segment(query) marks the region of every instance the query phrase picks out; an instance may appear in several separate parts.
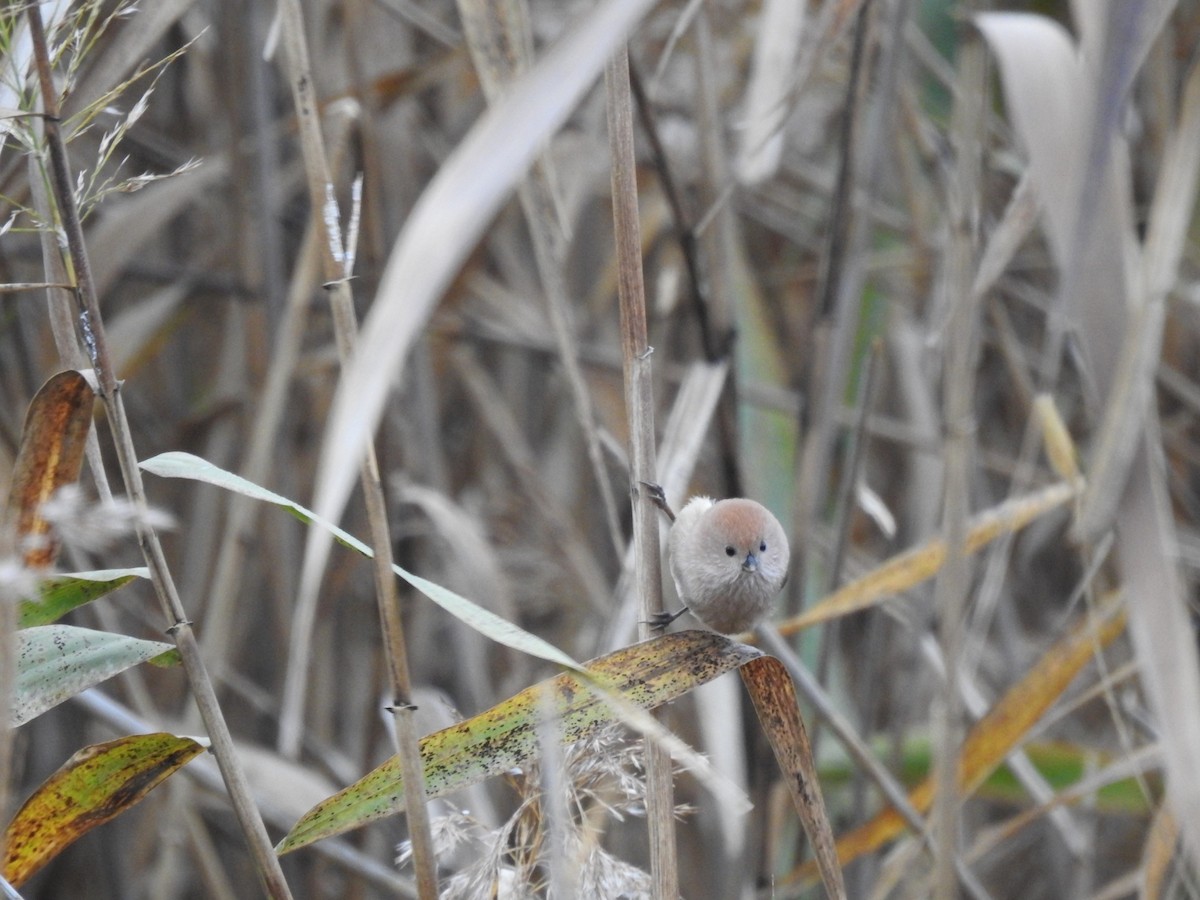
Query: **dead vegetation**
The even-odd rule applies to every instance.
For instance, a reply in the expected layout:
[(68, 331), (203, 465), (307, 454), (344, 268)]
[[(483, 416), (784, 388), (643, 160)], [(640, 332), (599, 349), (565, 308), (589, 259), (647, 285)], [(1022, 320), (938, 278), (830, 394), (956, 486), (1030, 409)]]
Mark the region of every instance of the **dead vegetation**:
[[(138, 459), (182, 449), (336, 520), (411, 572), (456, 592), (582, 661), (637, 640), (649, 542), (633, 551), (636, 473), (652, 470), (677, 508), (689, 493), (752, 496), (772, 508), (792, 536), (794, 570), (764, 644), (796, 678), (851, 897), (1153, 897), (1200, 896), (1200, 666), (1192, 611), (1197, 581), (1197, 257), (1193, 223), (1200, 156), (1200, 11), (1193, 3), (979, 4), (886, 0), (534, 3), (317, 0), (209, 5), (162, 1), (44, 10), (90, 273)], [(149, 500), (175, 520), (163, 540), (173, 579), (273, 841), (310, 808), (423, 736), (508, 698), (558, 669), (490, 638), (278, 510), (202, 483), (146, 477)], [(441, 880), (452, 896), (531, 896), (574, 884), (596, 897), (650, 891), (646, 807), (673, 839), (683, 897), (818, 896), (792, 805), (738, 682), (726, 677), (672, 704), (664, 721), (748, 794), (754, 809), (738, 817), (688, 773), (674, 778), (675, 799), (646, 799), (638, 759), (607, 738), (558, 753), (544, 734), (540, 765), (429, 805)], [(23, 8), (0, 11), (0, 283), (0, 482), (8, 483), (30, 397), (58, 369), (91, 367), (69, 286), (78, 276), (54, 192)], [(251, 897), (258, 877), (214, 768), (199, 759), (130, 812), (79, 841), (25, 887), (23, 897)], [(15, 730), (10, 796), (20, 801), (78, 748), (142, 729), (201, 734), (190, 672), (135, 669)], [(300, 897), (416, 896), (414, 870), (392, 865), (408, 822), (395, 817), (282, 858), (288, 886)], [(74, 623), (159, 640), (166, 624), (146, 582), (78, 610)], [(64, 572), (142, 565), (136, 543), (65, 541)], [(617, 300), (631, 285), (630, 242), (641, 248), (647, 334), (640, 354)], [(622, 102), (634, 122), (636, 178), (613, 180), (609, 131)], [(114, 493), (123, 494), (108, 406), (95, 430)], [(636, 192), (639, 233), (614, 229), (614, 212)], [(630, 91), (607, 62), (629, 34)], [(398, 590), (401, 621), (380, 620), (379, 591)], [(86, 467), (85, 495), (107, 501), (105, 480)], [(417, 709), (380, 714), (400, 698)]]

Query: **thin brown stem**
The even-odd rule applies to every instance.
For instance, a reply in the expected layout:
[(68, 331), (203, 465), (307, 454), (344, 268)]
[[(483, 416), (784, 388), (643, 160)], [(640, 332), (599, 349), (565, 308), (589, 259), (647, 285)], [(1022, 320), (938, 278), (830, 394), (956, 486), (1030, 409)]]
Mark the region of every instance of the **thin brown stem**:
[(176, 644), (196, 703), (207, 730), (237, 818), (268, 896), (289, 899), (290, 893), (250, 789), (199, 650), (197, 641), (175, 586), (156, 530), (148, 523), (148, 506), (137, 462), (137, 455), (108, 347), (103, 320), (97, 300), (59, 120), (58, 94), (54, 86), (40, 7), (33, 3), (27, 10), (44, 111), (46, 143), (50, 159), (52, 185), (66, 237), (76, 285), (75, 294), (79, 307), (78, 330), (97, 376), (100, 397), (105, 406), (117, 457), (129, 496), (138, 512), (138, 540), (171, 635)]
[[(364, 496), (373, 555), (373, 575), (391, 691), (394, 733), (401, 766), (405, 804), (419, 896), (424, 900), (437, 900), (436, 862), (425, 797), (424, 774), (412, 699), (412, 688), (392, 554), (392, 543), (380, 473), (373, 447), (369, 443), (360, 470), (360, 483)], [(350, 274), (336, 219), (331, 213), (332, 177), (324, 149), (299, 0), (286, 0), (282, 5), (283, 31), (307, 174), (312, 215), (322, 224), (321, 256), (332, 313), (339, 356), (344, 368), (353, 351), (358, 328), (349, 283)], [(307, 666), (298, 666), (296, 684), (304, 685)]]
[[(641, 601), (641, 638), (650, 637), (650, 621), (663, 610), (661, 591), (662, 572), (658, 536), (658, 508), (646, 500), (636, 486), (642, 481), (655, 482), (655, 442), (651, 360), (652, 348), (648, 345), (632, 122), (633, 114), (627, 50), (621, 49), (606, 66), (605, 78), (612, 172), (613, 209), (618, 263), (618, 287), (626, 404), (630, 431), (630, 453), (636, 563), (636, 580)], [(674, 822), (674, 804), (670, 757), (663, 748), (648, 740), (644, 749), (647, 778), (646, 801), (654, 898), (673, 900), (679, 895)]]
[(947, 900), (958, 895), (957, 870), (961, 799), (958, 777), (958, 753), (965, 731), (963, 704), (958, 681), (966, 630), (967, 595), (970, 585), (971, 566), (966, 551), (971, 456), (974, 428), (973, 400), (977, 351), (976, 324), (979, 306), (971, 290), (975, 266), (981, 139), (985, 114), (982, 99), (987, 65), (979, 40), (968, 40), (960, 50), (960, 84), (952, 134), (957, 152), (956, 165), (949, 192), (950, 236), (942, 278), (949, 312), (944, 373), (944, 412), (947, 434), (944, 447), (945, 471), (942, 529), (947, 548), (946, 562), (936, 581), (935, 598), (941, 619), (940, 635), (946, 675), (933, 717), (935, 794), (934, 821), (937, 852), (934, 885), (935, 896)]
[(631, 61), (630, 70), (630, 83), (637, 106), (638, 118), (650, 147), (656, 172), (672, 215), (675, 231), (690, 283), (693, 308), (706, 360), (710, 362), (719, 361), (728, 355), (733, 337), (732, 331), (719, 336), (714, 335), (709, 315), (709, 302), (700, 264), (700, 254), (695, 229), (684, 207), (682, 197), (671, 168), (670, 162), (660, 136), (650, 99), (647, 95), (637, 68)]

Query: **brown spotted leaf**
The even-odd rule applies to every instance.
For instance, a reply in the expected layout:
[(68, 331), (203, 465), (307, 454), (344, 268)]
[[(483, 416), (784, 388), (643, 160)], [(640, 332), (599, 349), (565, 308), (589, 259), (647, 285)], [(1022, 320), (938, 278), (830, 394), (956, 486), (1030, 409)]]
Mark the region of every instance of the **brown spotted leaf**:
[(739, 670), (757, 712), (759, 721), (770, 742), (799, 816), (813, 849), (815, 861), (830, 897), (845, 898), (846, 894), (832, 830), (823, 800), (810, 741), (800, 716), (794, 685), (783, 664), (774, 657), (764, 656), (745, 663)]
[(28, 409), (8, 497), (6, 522), (15, 525), (15, 536), (23, 550), (24, 564), (30, 568), (47, 568), (53, 563), (57, 548), (50, 524), (41, 516), (41, 507), (61, 487), (78, 479), (92, 417), (94, 393), (82, 374), (72, 370), (58, 373), (49, 379), (36, 394)]
[(81, 749), (29, 797), (5, 830), (3, 875), (12, 885), (19, 886), (74, 841), (92, 829), (114, 818), (140, 801), (147, 793), (203, 750), (203, 746), (191, 739), (163, 733), (130, 736)]
[(161, 665), (174, 665), (178, 660), (178, 652), (173, 645), (162, 642), (139, 639), (121, 634), (56, 624), (26, 628), (17, 632), (17, 676), (10, 722), (13, 727), (23, 724), (75, 695), (136, 665), (146, 662)]
[[(625, 702), (647, 710), (666, 703), (734, 668), (739, 668), (787, 781), (801, 819), (813, 845), (829, 895), (838, 899), (846, 896), (807, 734), (801, 721), (793, 684), (781, 663), (751, 647), (708, 631), (686, 631), (639, 643), (585, 664), (593, 680)], [(562, 742), (579, 741), (606, 725), (626, 719), (592, 691), (578, 673), (565, 673), (523, 691), (471, 719), (430, 735), (421, 741), (427, 797), (439, 797), (515, 767), (538, 754), (538, 718), (548, 692), (557, 711)], [(276, 849), (280, 855), (404, 810), (398, 759), (393, 757), (351, 786), (317, 805), (302, 817)]]
[[(577, 673), (565, 673), (528, 688), (472, 718), (423, 738), (420, 744), (424, 764), (426, 795), (432, 799), (504, 772), (534, 757), (538, 751), (538, 721), (547, 691), (551, 694), (563, 742), (575, 742), (597, 732), (603, 726), (623, 720), (606, 701), (598, 697)], [(586, 663), (586, 669), (595, 681), (633, 705), (648, 710), (679, 697), (701, 684), (761, 656), (761, 651), (711, 632), (687, 630), (636, 644)], [(351, 786), (319, 804), (302, 817), (275, 850), (281, 854), (403, 811), (403, 791), (398, 758), (393, 757)]]

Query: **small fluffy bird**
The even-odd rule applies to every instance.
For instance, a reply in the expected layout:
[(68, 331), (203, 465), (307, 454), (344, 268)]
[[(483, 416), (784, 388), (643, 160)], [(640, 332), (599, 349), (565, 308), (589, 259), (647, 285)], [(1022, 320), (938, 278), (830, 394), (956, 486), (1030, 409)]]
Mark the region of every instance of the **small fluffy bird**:
[[(787, 538), (781, 525), (772, 513), (756, 501), (740, 498), (715, 501), (708, 497), (698, 496), (691, 499), (675, 518), (668, 540), (669, 565), (679, 598), (690, 612), (710, 628), (723, 634), (734, 634), (752, 629), (768, 614), (774, 599), (786, 582), (790, 555)], [(684, 611), (671, 615), (664, 614), (656, 623), (664, 626)]]

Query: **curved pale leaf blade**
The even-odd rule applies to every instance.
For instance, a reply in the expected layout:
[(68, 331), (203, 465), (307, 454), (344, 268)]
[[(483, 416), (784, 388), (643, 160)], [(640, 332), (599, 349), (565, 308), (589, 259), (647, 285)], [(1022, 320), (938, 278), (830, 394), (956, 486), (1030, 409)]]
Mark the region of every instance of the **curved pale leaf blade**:
[(774, 176), (778, 169), (784, 147), (785, 122), (792, 109), (796, 62), (805, 25), (806, 5), (785, 0), (772, 0), (763, 4), (761, 25), (757, 32), (750, 79), (746, 92), (746, 108), (739, 149), (734, 168), (740, 182), (747, 185), (758, 185)]
[(26, 628), (53, 623), (72, 610), (110, 593), (137, 578), (149, 579), (149, 570), (144, 567), (92, 571), (53, 576), (40, 583), (38, 599), (22, 601), (19, 607), (18, 628)]
[(19, 886), (68, 846), (90, 830), (114, 818), (142, 800), (148, 792), (202, 751), (204, 746), (191, 739), (163, 733), (130, 736), (84, 748), (77, 752), (27, 799), (5, 830), (3, 876), (15, 886)]
[[(372, 309), (364, 322), (360, 342), (340, 382), (327, 423), (313, 507), (327, 519), (338, 520), (356, 480), (365, 448), (375, 431), (388, 392), (440, 297), (503, 203), (515, 189), (549, 138), (558, 130), (642, 17), (655, 5), (651, 0), (601, 0), (526, 73), (512, 82), (504, 97), (489, 108), (445, 163), (418, 200), (389, 257)], [(314, 532), (308, 537), (301, 583), (313, 582), (324, 569), (329, 550), (328, 540)]]
[[(545, 693), (549, 692), (559, 716), (560, 739), (565, 743), (577, 741), (622, 718), (574, 673), (565, 673), (524, 690), (471, 719), (429, 735), (421, 741), (427, 797), (434, 798), (504, 772), (534, 757), (538, 752), (538, 720)], [(761, 656), (761, 651), (711, 632), (686, 631), (635, 644), (589, 662), (585, 669), (594, 680), (626, 701), (642, 709), (651, 709), (685, 694), (697, 686)], [(393, 757), (354, 784), (308, 811), (275, 849), (281, 854), (403, 811), (403, 789), (398, 758)]]
[[(307, 523), (315, 524), (328, 531), (342, 544), (368, 557), (374, 556), (371, 548), (347, 532), (303, 506), (193, 455), (181, 452), (167, 452), (140, 463), (143, 470), (162, 477), (184, 478), (201, 481), (283, 508)], [(580, 664), (548, 642), (522, 629), (505, 619), (452, 591), (393, 565), (396, 574), (445, 610), (477, 631), (508, 647), (574, 669), (580, 669)]]
[(974, 19), (1000, 61), (1000, 73), (1015, 130), (1028, 151), (1029, 167), (1046, 219), (1046, 231), (1055, 259), (1061, 262), (1070, 252), (1073, 225), (1072, 202), (1078, 192), (1079, 178), (1076, 150), (1083, 139), (1086, 96), (1089, 90), (1079, 51), (1065, 27), (1049, 18), (1027, 13), (982, 13)]
[(61, 487), (78, 479), (92, 417), (94, 393), (84, 376), (77, 371), (69, 370), (53, 375), (37, 392), (27, 412), (7, 503), (7, 518), (15, 523), (15, 535), (22, 542), (24, 564), (29, 568), (45, 568), (51, 566), (58, 551), (50, 523), (41, 515), (41, 507)]
[(17, 685), (11, 725), (18, 726), (77, 694), (135, 665), (175, 652), (175, 648), (167, 643), (137, 639), (123, 635), (64, 625), (46, 625), (18, 631)]

